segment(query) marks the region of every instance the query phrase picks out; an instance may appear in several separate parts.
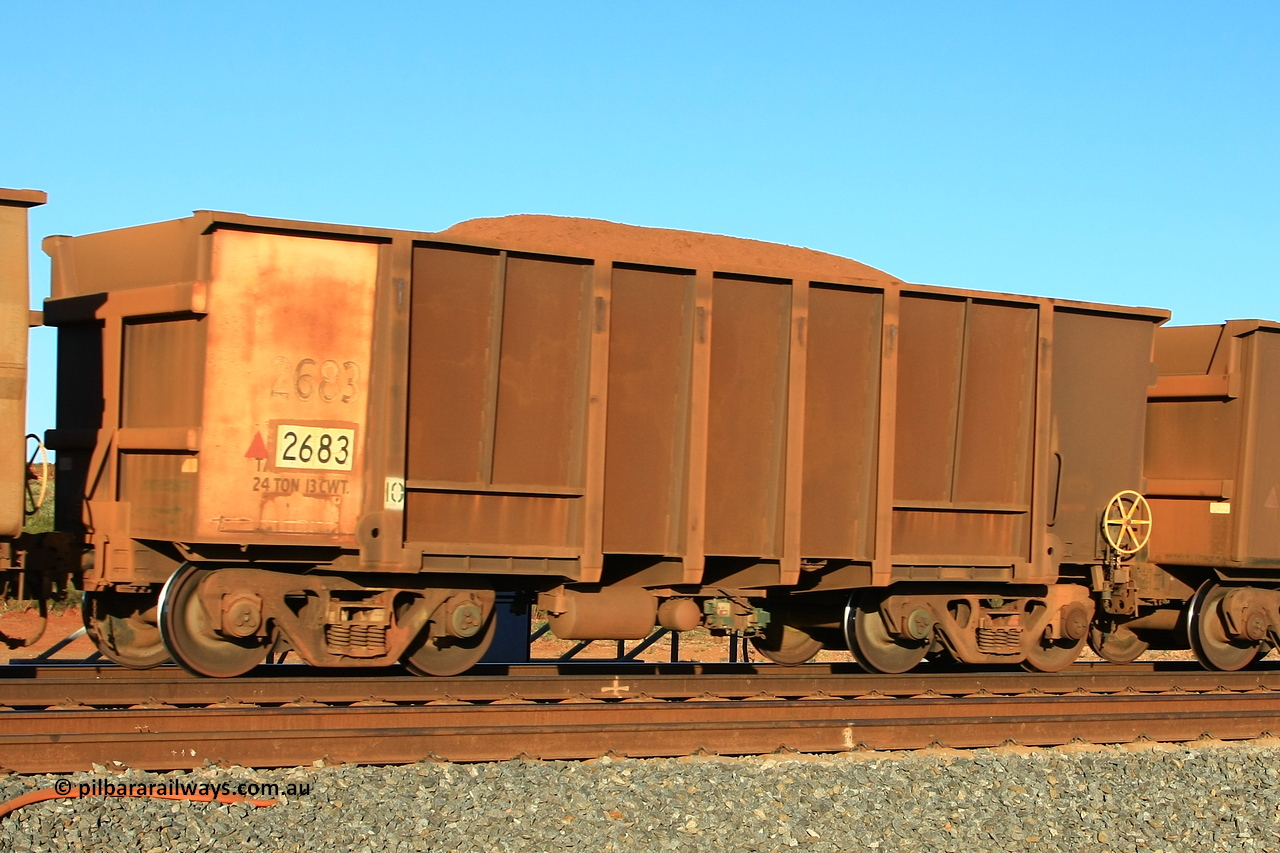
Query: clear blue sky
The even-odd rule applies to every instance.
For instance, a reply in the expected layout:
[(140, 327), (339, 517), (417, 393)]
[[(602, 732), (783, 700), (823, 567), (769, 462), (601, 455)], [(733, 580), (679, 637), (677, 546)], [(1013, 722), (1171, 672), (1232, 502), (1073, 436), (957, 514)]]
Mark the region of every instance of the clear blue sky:
[[(77, 234), (183, 216), (202, 207), (292, 218), (432, 230), (472, 217), (537, 211), (730, 234), (814, 247), (859, 259), (912, 281), (1170, 308), (1183, 324), (1280, 315), (1280, 2), (1088, 2), (522, 3), (40, 2), (1, 0), (0, 186), (47, 189), (51, 203), (33, 211), (33, 300), (47, 294), (47, 264), (37, 245), (45, 233)], [(53, 426), (51, 333), (40, 332), (33, 345), (31, 426)]]

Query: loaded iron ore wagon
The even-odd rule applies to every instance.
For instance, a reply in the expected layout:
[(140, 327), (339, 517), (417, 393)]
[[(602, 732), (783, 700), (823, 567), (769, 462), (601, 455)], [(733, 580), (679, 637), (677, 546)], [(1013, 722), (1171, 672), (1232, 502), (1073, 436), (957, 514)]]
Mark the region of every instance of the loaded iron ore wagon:
[(455, 674), (477, 662), (493, 636), (495, 591), (534, 590), (561, 638), (639, 639), (657, 624), (680, 632), (699, 626), (748, 636), (772, 660), (802, 663), (825, 646), (846, 647), (871, 671), (905, 672), (932, 650), (968, 663), (1016, 663), (1051, 671), (1072, 663), (1089, 637), (1116, 648), (1121, 621), (1098, 619), (1102, 593), (1144, 567), (1150, 516), (1142, 499), (1144, 430), (1154, 334), (1168, 312), (910, 284), (854, 261), (790, 246), (541, 215), (470, 221), (436, 234), (348, 227), (202, 211), (182, 220), (44, 242), (53, 260), (53, 290), (43, 319), (59, 328), (58, 423), (47, 439), (58, 452), (58, 525), (85, 531), (94, 559), (84, 574), (87, 626), (107, 657), (140, 668), (172, 658), (203, 676), (237, 676), (285, 647), (315, 666), (377, 666), (401, 660), (421, 674)]

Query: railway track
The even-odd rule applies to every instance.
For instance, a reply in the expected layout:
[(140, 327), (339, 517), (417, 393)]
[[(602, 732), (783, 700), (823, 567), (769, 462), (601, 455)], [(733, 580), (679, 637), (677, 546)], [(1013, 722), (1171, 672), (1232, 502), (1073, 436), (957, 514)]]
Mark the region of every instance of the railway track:
[(1280, 731), (1280, 668), (1224, 673), (1166, 664), (1076, 666), (1062, 673), (926, 671), (896, 676), (868, 675), (843, 666), (613, 665), (494, 667), (464, 678), (422, 679), (386, 671), (342, 678), (303, 667), (272, 667), (272, 674), (221, 680), (195, 679), (172, 667), (140, 673), (109, 667), (8, 667), (0, 679), (0, 765), (13, 772), (67, 772), (116, 763), (151, 770), (186, 769), (209, 762), (257, 767), (298, 766), (321, 760), (346, 763), (405, 763), (431, 758), (459, 761), (592, 758), (608, 753), (636, 757), (852, 750), (995, 746), (1009, 741), (1044, 746), (1082, 740), (1094, 743), (1249, 738)]

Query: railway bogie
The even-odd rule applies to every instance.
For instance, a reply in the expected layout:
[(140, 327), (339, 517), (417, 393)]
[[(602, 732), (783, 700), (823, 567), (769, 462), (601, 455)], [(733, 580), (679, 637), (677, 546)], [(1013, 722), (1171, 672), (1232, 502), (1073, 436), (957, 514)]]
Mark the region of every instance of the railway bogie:
[(173, 574), (159, 593), (160, 633), (178, 663), (195, 674), (220, 677), (244, 674), (262, 662), (272, 650), (291, 651), (314, 666), (378, 667), (403, 661), (418, 673), (451, 676), (470, 668), (480, 659), (494, 635), (494, 591), (490, 588), (444, 589), (421, 578), (323, 573), (304, 566), (269, 569), (189, 563)]
[(401, 662), (419, 674), (454, 675), (476, 664), (495, 637), (499, 594), (535, 594), (556, 635), (573, 640), (644, 638), (656, 627), (748, 636), (767, 659), (801, 664), (825, 648), (847, 649), (866, 670), (903, 673), (929, 657), (1054, 672), (1070, 665), (1087, 645), (1107, 660), (1131, 660), (1150, 647), (1188, 646), (1211, 668), (1243, 667), (1280, 642), (1280, 440), (1280, 325), (1255, 321), (1166, 330), (1167, 311), (916, 285), (842, 257), (752, 241), (545, 216), (476, 220), (434, 233), (358, 228), (201, 211), (188, 219), (46, 242), (55, 278), (44, 321), (59, 328), (58, 423), (48, 442), (59, 451), (59, 527), (86, 537), (93, 561), (82, 573), (89, 633), (111, 660), (143, 668), (168, 658), (203, 676), (237, 676), (284, 650), (315, 666), (366, 667)]

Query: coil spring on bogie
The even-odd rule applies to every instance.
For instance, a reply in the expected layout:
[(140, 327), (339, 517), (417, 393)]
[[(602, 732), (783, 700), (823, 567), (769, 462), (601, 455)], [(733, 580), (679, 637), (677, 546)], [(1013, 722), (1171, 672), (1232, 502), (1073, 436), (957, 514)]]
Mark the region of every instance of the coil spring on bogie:
[(976, 629), (976, 638), (979, 651), (986, 654), (1016, 654), (1020, 648), (1022, 628), (1018, 626), (1011, 627), (980, 627)]
[(386, 625), (374, 623), (343, 622), (326, 624), (326, 641), (331, 650), (336, 654), (351, 653), (370, 655), (386, 654)]

